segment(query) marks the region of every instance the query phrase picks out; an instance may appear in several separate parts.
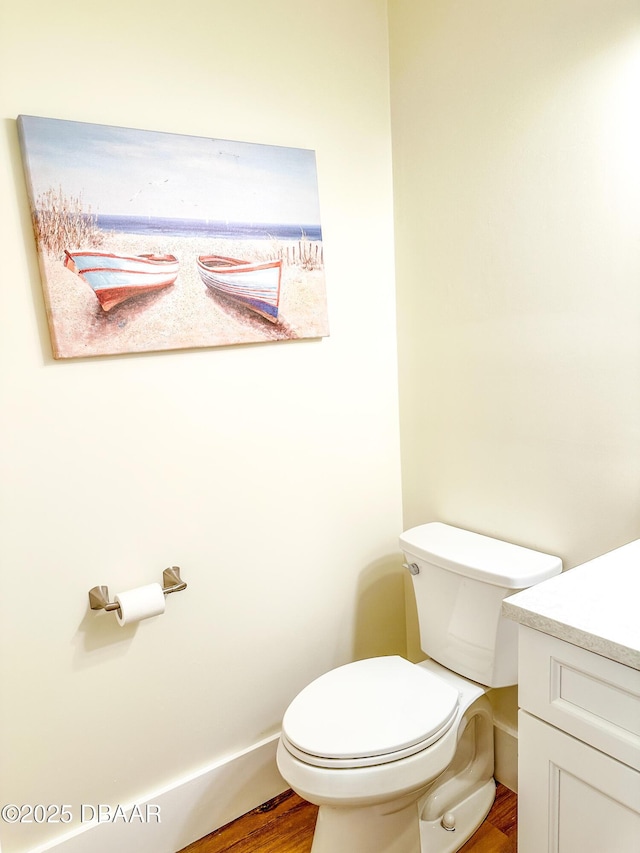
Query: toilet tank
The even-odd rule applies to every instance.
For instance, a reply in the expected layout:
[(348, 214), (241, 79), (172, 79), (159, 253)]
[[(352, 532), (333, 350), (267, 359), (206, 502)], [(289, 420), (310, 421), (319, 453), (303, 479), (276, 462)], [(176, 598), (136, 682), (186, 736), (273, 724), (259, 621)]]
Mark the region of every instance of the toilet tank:
[(517, 623), (502, 617), (502, 599), (560, 573), (563, 565), (560, 558), (437, 522), (432, 522), (409, 529), (399, 539), (411, 572), (416, 599), (422, 649), (427, 655), (452, 671), (489, 687), (502, 687), (517, 683)]

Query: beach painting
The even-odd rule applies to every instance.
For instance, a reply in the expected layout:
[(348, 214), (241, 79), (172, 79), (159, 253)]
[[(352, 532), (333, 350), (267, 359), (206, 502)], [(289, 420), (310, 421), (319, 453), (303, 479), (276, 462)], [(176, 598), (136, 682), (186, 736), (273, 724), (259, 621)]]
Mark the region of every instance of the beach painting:
[(325, 337), (329, 332), (315, 151), (29, 116), (18, 117), (18, 129), (54, 358), (72, 358)]

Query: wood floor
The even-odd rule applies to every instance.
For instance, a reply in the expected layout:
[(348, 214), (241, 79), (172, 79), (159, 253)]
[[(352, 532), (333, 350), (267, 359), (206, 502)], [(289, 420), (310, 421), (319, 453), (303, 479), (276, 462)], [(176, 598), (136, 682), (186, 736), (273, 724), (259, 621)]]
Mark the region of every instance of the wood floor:
[[(287, 791), (249, 813), (183, 849), (180, 853), (309, 853), (316, 819), (317, 808), (301, 799), (291, 791)], [(460, 853), (517, 853), (516, 822), (517, 796), (507, 788), (498, 784), (495, 802), (486, 820), (468, 842), (461, 848)]]

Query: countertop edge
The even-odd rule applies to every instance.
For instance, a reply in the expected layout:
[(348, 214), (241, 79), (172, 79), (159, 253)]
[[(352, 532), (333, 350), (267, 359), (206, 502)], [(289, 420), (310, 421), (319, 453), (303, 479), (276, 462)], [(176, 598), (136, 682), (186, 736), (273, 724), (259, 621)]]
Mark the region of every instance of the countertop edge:
[(640, 670), (640, 652), (608, 639), (555, 620), (549, 617), (504, 600), (502, 606), (502, 612), (505, 617), (524, 625), (552, 636), (630, 667), (636, 670)]

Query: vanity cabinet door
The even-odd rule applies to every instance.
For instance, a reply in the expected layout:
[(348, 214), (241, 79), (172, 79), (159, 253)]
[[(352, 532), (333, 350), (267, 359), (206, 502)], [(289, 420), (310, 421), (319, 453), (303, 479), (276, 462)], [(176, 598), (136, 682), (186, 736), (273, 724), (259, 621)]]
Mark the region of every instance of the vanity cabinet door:
[(519, 719), (518, 853), (638, 853), (640, 834), (640, 773), (632, 768), (564, 733), (521, 710)]

